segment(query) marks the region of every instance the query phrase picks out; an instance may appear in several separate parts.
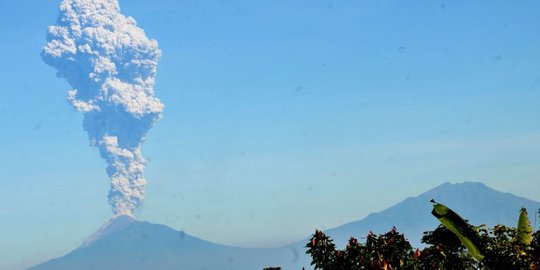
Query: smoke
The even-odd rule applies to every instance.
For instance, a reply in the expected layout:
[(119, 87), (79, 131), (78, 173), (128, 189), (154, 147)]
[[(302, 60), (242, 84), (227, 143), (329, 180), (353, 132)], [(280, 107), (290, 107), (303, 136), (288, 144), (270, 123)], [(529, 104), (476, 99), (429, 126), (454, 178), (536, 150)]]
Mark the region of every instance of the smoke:
[(83, 127), (88, 134), (91, 145), (98, 147), (102, 158), (107, 161), (107, 173), (111, 179), (111, 187), (108, 197), (114, 215), (131, 214), (144, 198), (144, 192), (146, 181), (143, 174), (146, 162), (141, 153), (141, 146), (149, 129), (160, 119), (164, 106), (154, 95), (154, 84), (157, 64), (160, 57), (160, 51), (155, 40), (147, 38), (143, 30), (137, 26), (135, 20), (120, 13), (120, 8), (117, 0), (64, 0), (61, 4), (57, 25), (49, 26), (46, 44), (41, 53), (44, 62), (58, 70), (57, 76), (66, 79), (73, 89), (68, 92), (67, 100), (76, 110), (84, 113)]

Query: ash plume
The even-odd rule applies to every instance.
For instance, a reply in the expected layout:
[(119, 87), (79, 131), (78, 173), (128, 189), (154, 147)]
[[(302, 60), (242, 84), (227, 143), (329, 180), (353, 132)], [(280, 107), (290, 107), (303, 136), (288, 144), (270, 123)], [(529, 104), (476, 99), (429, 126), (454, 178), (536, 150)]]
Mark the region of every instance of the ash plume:
[(60, 6), (60, 14), (56, 24), (48, 28), (47, 42), (42, 51), (42, 60), (57, 70), (57, 76), (66, 79), (73, 89), (68, 92), (67, 99), (76, 110), (84, 113), (83, 127), (88, 134), (91, 145), (98, 147), (101, 157), (107, 161), (107, 173), (111, 180), (111, 187), (108, 197), (114, 215), (132, 214), (133, 210), (143, 201), (146, 180), (143, 174), (146, 162), (141, 153), (141, 146), (148, 131), (161, 117), (164, 106), (154, 95), (154, 84), (157, 64), (160, 57), (160, 51), (155, 40), (147, 38), (143, 30), (137, 26), (135, 20), (120, 13), (118, 0), (64, 0)]

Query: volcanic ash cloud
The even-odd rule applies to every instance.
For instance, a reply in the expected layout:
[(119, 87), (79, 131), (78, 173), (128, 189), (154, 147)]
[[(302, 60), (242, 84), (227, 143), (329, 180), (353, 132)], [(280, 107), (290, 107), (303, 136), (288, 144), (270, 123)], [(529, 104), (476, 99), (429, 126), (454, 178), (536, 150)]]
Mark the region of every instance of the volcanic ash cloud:
[(143, 174), (146, 162), (141, 153), (141, 147), (147, 132), (161, 117), (164, 105), (154, 96), (154, 86), (156, 69), (160, 56), (160, 51), (155, 40), (147, 38), (143, 30), (137, 26), (135, 20), (120, 13), (118, 0), (64, 0), (61, 4), (57, 24), (48, 28), (47, 42), (42, 51), (43, 60), (58, 71), (57, 76), (66, 79), (73, 89), (68, 92), (68, 101), (78, 111), (84, 113), (83, 127), (88, 134), (91, 144), (99, 148), (101, 156), (107, 161), (107, 173), (112, 181), (108, 199), (114, 215), (131, 214), (144, 198), (145, 179)]

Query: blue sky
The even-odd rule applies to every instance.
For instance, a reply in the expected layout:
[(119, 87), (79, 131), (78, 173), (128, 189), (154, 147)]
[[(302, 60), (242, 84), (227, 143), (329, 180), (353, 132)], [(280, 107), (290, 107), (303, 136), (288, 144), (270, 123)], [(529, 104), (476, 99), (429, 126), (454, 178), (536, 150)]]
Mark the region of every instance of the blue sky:
[[(243, 246), (274, 246), (301, 239), (317, 228), (329, 228), (357, 219), (445, 182), (481, 181), (499, 190), (540, 201), (540, 116), (540, 18), (536, 15), (540, 5), (537, 1), (342, 1), (246, 1), (150, 1), (120, 0), (123, 13), (134, 17), (149, 37), (156, 39), (163, 53), (157, 74), (156, 94), (166, 106), (163, 120), (150, 131), (142, 153), (150, 160), (146, 172), (148, 182), (145, 204), (135, 213), (139, 219), (162, 223), (214, 242)], [(104, 162), (95, 148), (90, 147), (82, 126), (82, 116), (66, 103), (66, 93), (71, 87), (38, 57), (48, 25), (55, 23), (59, 1), (0, 1), (3, 13), (0, 17), (0, 118), (1, 128), (0, 215), (0, 269), (18, 269), (64, 253), (76, 247), (111, 215), (106, 198), (109, 186)]]

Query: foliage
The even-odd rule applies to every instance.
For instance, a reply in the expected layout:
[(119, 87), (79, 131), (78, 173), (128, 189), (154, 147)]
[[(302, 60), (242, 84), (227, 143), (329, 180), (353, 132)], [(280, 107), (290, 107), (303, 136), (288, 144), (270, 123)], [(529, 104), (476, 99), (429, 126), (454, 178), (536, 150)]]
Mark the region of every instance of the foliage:
[(540, 256), (534, 256), (533, 250), (538, 249), (538, 231), (535, 235), (534, 242), (531, 241), (532, 244), (521, 243), (517, 228), (508, 227), (501, 225), (497, 225), (492, 229), (486, 229), (480, 226), (482, 249), (485, 255), (485, 259), (478, 264), (485, 269), (540, 269)]
[(516, 228), (498, 225), (488, 229), (485, 225), (477, 226), (467, 225), (466, 230), (459, 231), (464, 236), (469, 237), (469, 241), (474, 244), (477, 252), (483, 255), (481, 260), (472, 256), (463, 244), (463, 237), (459, 237), (453, 230), (442, 224), (432, 231), (425, 232), (422, 241), (427, 246), (421, 250), (414, 250), (404, 236), (394, 228), (385, 234), (377, 235), (370, 232), (366, 237), (365, 243), (361, 243), (355, 238), (350, 239), (344, 250), (337, 249), (331, 238), (326, 235), (321, 231), (317, 230), (306, 246), (306, 253), (311, 255), (315, 270), (340, 270), (344, 269), (357, 270), (409, 270), (470, 270), (477, 269), (490, 270), (509, 269), (540, 270), (540, 230), (533, 233), (525, 213), (521, 209), (519, 221)]
[(394, 227), (392, 230), (382, 235), (368, 234), (365, 244), (362, 244), (352, 237), (344, 250), (337, 250), (331, 239), (322, 232), (317, 230), (306, 246), (309, 249), (305, 252), (313, 257), (312, 263), (315, 269), (330, 270), (340, 270), (344, 269), (357, 270), (403, 269), (415, 269), (419, 252), (414, 252), (409, 242), (405, 239), (404, 235), (399, 233)]
[(313, 260), (311, 264), (315, 266), (315, 269), (324, 269), (329, 270), (336, 269), (338, 262), (336, 262), (336, 250), (331, 238), (327, 237), (322, 231), (317, 230), (313, 236), (310, 241), (306, 246), (309, 249), (305, 252), (311, 255)]
[(434, 204), (432, 213), (444, 226), (458, 237), (462, 244), (466, 247), (470, 254), (472, 256), (480, 262), (484, 257), (479, 248), (478, 247), (478, 241), (479, 239), (477, 231), (473, 229), (471, 225), (456, 213), (452, 210), (444, 205), (437, 203), (433, 200), (430, 201)]
[(520, 214), (518, 222), (517, 232), (518, 242), (519, 242), (525, 245), (530, 245), (531, 241), (532, 234), (532, 230), (528, 216), (528, 214), (525, 208), (520, 209)]
[(421, 242), (427, 244), (427, 247), (422, 250), (419, 259), (419, 269), (454, 270), (461, 270), (476, 269), (476, 260), (469, 256), (465, 248), (455, 234), (442, 225), (441, 225), (433, 231), (425, 232)]
[[(525, 208), (521, 208), (517, 227), (513, 228), (502, 225), (497, 225), (492, 229), (486, 229), (485, 226), (475, 227), (470, 225), (452, 210), (443, 205), (436, 203), (432, 200), (434, 204), (432, 214), (439, 219), (440, 222), (455, 235), (468, 250), (470, 255), (474, 257), (478, 262), (479, 269), (537, 269), (540, 265), (540, 257), (534, 256), (533, 251), (536, 248), (531, 244), (532, 240), (532, 231), (527, 212)], [(537, 239), (534, 243), (533, 244), (537, 243)]]

